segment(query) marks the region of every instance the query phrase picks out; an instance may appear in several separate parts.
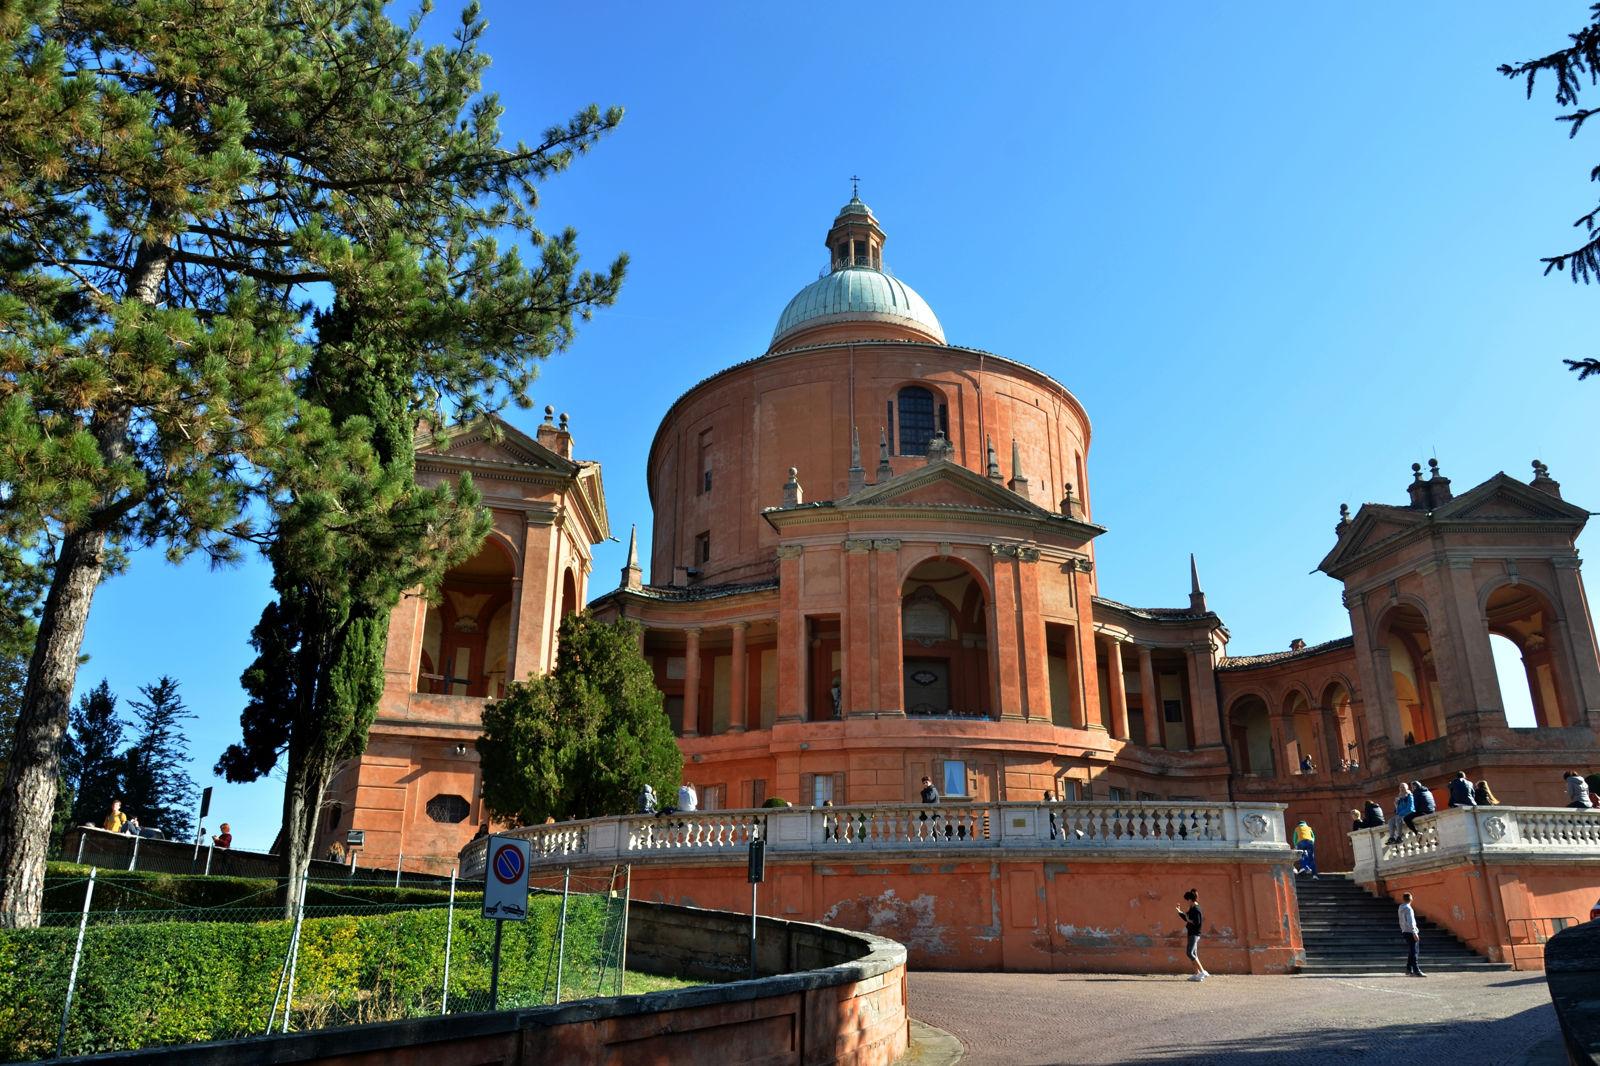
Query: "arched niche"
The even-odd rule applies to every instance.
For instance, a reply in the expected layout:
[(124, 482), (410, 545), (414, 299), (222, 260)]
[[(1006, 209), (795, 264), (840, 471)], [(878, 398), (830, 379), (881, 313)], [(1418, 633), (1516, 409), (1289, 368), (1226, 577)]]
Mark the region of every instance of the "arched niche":
[(902, 667), (906, 714), (916, 716), (990, 716), (992, 709), (989, 669), (988, 609), (983, 586), (966, 565), (954, 559), (935, 558), (922, 561), (909, 571), (901, 587)]
[(1269, 710), (1265, 700), (1258, 695), (1250, 694), (1238, 698), (1231, 706), (1228, 715), (1230, 738), (1236, 768), (1242, 773), (1265, 777), (1276, 776), (1276, 770)]
[(483, 697), (503, 696), (510, 653), (510, 626), (514, 564), (510, 551), (492, 534), (475, 555), (445, 573), (436, 602), (430, 604), (424, 624), (424, 638), (416, 690), (423, 693)]
[(1379, 630), (1380, 646), (1387, 651), (1394, 695), (1397, 703), (1401, 737), (1389, 739), (1392, 746), (1400, 746), (1428, 741), (1444, 735), (1446, 724), (1441, 691), (1434, 661), (1434, 652), (1429, 624), (1425, 615), (1415, 603), (1402, 601), (1388, 611)]

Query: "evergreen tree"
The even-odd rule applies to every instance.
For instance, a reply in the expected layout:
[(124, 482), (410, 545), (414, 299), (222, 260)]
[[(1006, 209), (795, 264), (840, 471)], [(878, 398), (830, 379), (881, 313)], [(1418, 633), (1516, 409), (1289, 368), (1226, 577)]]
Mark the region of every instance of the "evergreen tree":
[(134, 716), (132, 744), (121, 755), (123, 812), (140, 820), (141, 827), (160, 829), (171, 839), (188, 839), (193, 824), (191, 815), (196, 804), (197, 788), (188, 773), (187, 742), (180, 723), (193, 718), (178, 693), (178, 683), (165, 675), (154, 683), (140, 688), (143, 699), (128, 701)]
[[(1541, 74), (1554, 79), (1554, 98), (1557, 106), (1569, 110), (1557, 116), (1557, 121), (1566, 123), (1569, 138), (1576, 137), (1588, 119), (1600, 113), (1600, 107), (1581, 107), (1580, 98), (1586, 81), (1591, 88), (1600, 83), (1600, 4), (1591, 5), (1589, 24), (1569, 36), (1570, 45), (1545, 56), (1515, 64), (1503, 64), (1498, 71), (1509, 78), (1524, 81), (1529, 99)], [(1546, 274), (1567, 272), (1575, 283), (1589, 283), (1600, 280), (1600, 205), (1576, 219), (1573, 224), (1584, 236), (1582, 244), (1568, 251), (1543, 258)], [(1580, 381), (1600, 373), (1600, 358), (1564, 359), (1569, 368), (1578, 373)], [(1600, 165), (1590, 170), (1590, 181), (1600, 181)]]
[[(48, 530), (59, 545), (0, 804), (0, 923), (22, 923), (40, 908), (44, 854), (63, 732), (92, 593), (125, 548), (164, 542), (173, 557), (198, 549), (226, 559), (249, 528), (239, 520), (262, 471), (294, 470), (301, 448), (362, 447), (360, 419), (340, 429), (298, 392), (312, 301), (344, 300), (376, 326), (394, 318), (384, 349), (416, 357), (404, 396), (414, 408), (466, 417), (503, 402), (527, 403), (534, 360), (568, 341), (574, 319), (614, 295), (622, 263), (599, 275), (579, 273), (573, 233), (545, 237), (532, 224), (536, 185), (617, 123), (621, 113), (590, 108), (533, 146), (501, 144), (498, 100), (481, 92), (483, 24), (469, 7), (451, 45), (423, 46), (419, 15), (397, 26), (374, 0), (216, 0), (201, 6), (182, 0), (21, 0), (0, 6), (0, 486), (0, 540), (30, 546)], [(263, 643), (298, 649), (305, 605), (287, 602), (274, 617), (290, 626)], [(352, 616), (356, 646), (381, 647), (381, 623), (369, 608)], [(264, 485), (279, 517), (298, 489), (292, 474)], [(352, 698), (371, 689), (346, 664), (326, 681)], [(534, 264), (498, 244), (499, 234), (536, 247)]]
[(117, 699), (104, 679), (99, 684), (81, 695), (70, 719), (70, 725), (62, 756), (62, 783), (70, 810), (67, 825), (101, 824), (114, 799), (122, 798), (122, 745), (124, 725), (117, 711)]
[(674, 797), (681, 781), (682, 759), (651, 668), (638, 648), (638, 624), (628, 620), (602, 624), (584, 612), (567, 615), (560, 628), (557, 663), (551, 674), (512, 684), (506, 697), (487, 706), (477, 747), (481, 757), (484, 802), (495, 818), (534, 825), (551, 816), (559, 820), (628, 813), (635, 810), (642, 787), (648, 782), (661, 797)]
[(27, 676), (27, 666), (37, 633), (36, 617), (45, 574), (44, 568), (29, 559), (13, 545), (0, 543), (0, 775), (4, 774), (23, 700)]

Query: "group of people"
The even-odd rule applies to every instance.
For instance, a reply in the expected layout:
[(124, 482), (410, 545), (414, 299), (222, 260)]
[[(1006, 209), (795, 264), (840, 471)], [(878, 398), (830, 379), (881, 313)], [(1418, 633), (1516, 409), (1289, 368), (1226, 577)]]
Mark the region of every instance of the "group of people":
[[(1395, 798), (1393, 815), (1386, 820), (1382, 806), (1375, 801), (1369, 799), (1362, 810), (1351, 810), (1352, 831), (1389, 825), (1388, 844), (1400, 843), (1407, 831), (1419, 833), (1416, 823), (1417, 817), (1437, 813), (1435, 795), (1420, 781), (1400, 782)], [(1470, 781), (1464, 772), (1459, 771), (1447, 787), (1448, 807), (1498, 806), (1499, 802), (1486, 780)], [(1569, 770), (1563, 774), (1568, 807), (1575, 809), (1589, 809), (1600, 806), (1600, 797), (1593, 794), (1586, 779), (1580, 774)]]
[(654, 788), (647, 782), (641, 790), (639, 804), (639, 814), (668, 815), (682, 812), (691, 813), (698, 810), (698, 795), (694, 785), (684, 782), (678, 790), (676, 806), (659, 804)]
[[(1358, 760), (1354, 758), (1341, 758), (1337, 761), (1336, 768), (1337, 772), (1344, 773), (1356, 772), (1360, 770), (1360, 766)], [(1305, 775), (1318, 773), (1313, 757), (1309, 754), (1304, 754), (1300, 761), (1300, 774)]]
[[(137, 815), (130, 816), (123, 811), (121, 800), (113, 799), (110, 809), (101, 824), (101, 828), (112, 833), (119, 833), (155, 839), (165, 839), (165, 834), (159, 829), (142, 827)], [(212, 836), (212, 845), (221, 848), (231, 847), (232, 838), (229, 823), (221, 823), (221, 833)]]

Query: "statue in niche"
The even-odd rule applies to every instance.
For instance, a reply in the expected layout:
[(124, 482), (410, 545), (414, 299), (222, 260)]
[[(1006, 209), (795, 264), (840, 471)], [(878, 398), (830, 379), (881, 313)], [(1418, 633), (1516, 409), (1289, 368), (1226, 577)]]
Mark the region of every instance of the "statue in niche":
[(833, 717), (837, 719), (841, 717), (841, 686), (839, 677), (835, 675), (832, 681), (831, 688), (831, 693)]

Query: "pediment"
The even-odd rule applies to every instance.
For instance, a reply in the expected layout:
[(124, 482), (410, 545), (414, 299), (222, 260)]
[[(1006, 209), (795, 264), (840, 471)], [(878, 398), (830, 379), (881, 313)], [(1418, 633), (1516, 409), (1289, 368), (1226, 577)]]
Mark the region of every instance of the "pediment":
[(1551, 494), (1500, 473), (1466, 493), (1449, 501), (1435, 511), (1435, 519), (1444, 521), (1548, 522), (1565, 526), (1575, 522), (1581, 524), (1587, 521), (1587, 512)]
[(576, 470), (577, 464), (565, 459), (497, 416), (489, 415), (448, 430), (441, 444), (432, 433), (422, 433), (418, 439), (418, 454), (485, 463), (511, 465), (569, 474)]
[(906, 472), (879, 484), (868, 486), (838, 501), (838, 506), (906, 507), (935, 506), (975, 508), (1013, 512), (1032, 517), (1061, 517), (1034, 504), (1007, 488), (952, 462), (936, 461), (924, 467)]

